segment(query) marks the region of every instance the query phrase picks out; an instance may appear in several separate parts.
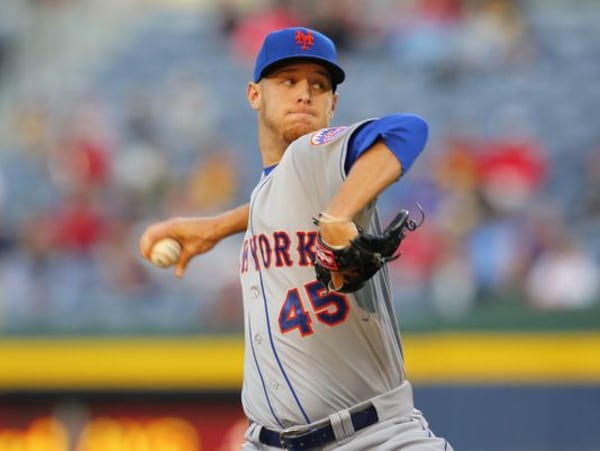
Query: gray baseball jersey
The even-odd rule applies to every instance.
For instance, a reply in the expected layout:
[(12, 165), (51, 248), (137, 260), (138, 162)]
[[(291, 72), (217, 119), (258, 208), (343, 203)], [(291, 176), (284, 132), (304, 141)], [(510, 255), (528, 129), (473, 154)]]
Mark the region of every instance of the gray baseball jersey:
[[(312, 259), (317, 231), (312, 219), (327, 205), (345, 178), (344, 164), (349, 136), (361, 123), (352, 126), (328, 128), (300, 138), (289, 146), (279, 164), (267, 175), (263, 176), (251, 195), (249, 219), (240, 259), (244, 306), (246, 339), (242, 400), (245, 413), (254, 422), (273, 429), (307, 424), (399, 387), (404, 381), (403, 359), (386, 268), (378, 272), (364, 288), (353, 294), (329, 293), (316, 281)], [(373, 202), (357, 217), (357, 223), (371, 233), (380, 232), (382, 228)]]

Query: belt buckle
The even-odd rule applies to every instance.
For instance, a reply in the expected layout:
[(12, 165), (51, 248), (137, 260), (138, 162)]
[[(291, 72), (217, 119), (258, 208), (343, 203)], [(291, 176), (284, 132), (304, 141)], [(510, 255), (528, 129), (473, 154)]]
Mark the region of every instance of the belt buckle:
[[(291, 428), (291, 429), (284, 430), (280, 432), (280, 444), (282, 449), (286, 450), (294, 448), (288, 448), (288, 444), (285, 440), (292, 440), (300, 438), (310, 433), (313, 430), (303, 430), (295, 429)], [(303, 446), (302, 442), (299, 446)], [(289, 443), (290, 447), (293, 444)]]

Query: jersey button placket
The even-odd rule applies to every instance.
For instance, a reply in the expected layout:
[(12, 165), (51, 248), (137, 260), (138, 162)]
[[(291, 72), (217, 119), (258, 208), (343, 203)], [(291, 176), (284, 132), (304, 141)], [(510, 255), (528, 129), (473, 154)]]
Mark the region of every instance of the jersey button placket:
[(257, 299), (259, 296), (259, 291), (257, 287), (252, 287), (250, 290), (250, 295), (251, 299)]

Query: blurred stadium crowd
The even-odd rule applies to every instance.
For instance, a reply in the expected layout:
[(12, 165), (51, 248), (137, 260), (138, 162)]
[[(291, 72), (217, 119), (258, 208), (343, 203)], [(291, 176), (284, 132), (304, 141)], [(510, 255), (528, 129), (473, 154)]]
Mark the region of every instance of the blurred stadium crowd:
[[(0, 333), (147, 332), (241, 331), (242, 319), (238, 277), (239, 236), (224, 241), (208, 256), (194, 261), (182, 281), (141, 261), (137, 254), (137, 237), (147, 222), (175, 215), (208, 215), (246, 201), (260, 174), (253, 113), (246, 104), (244, 93), (255, 51), (267, 30), (303, 23), (326, 32), (337, 40), (349, 80), (341, 87), (336, 125), (394, 112), (414, 112), (430, 122), (431, 142), (410, 173), (382, 197), (382, 213), (389, 218), (399, 209), (422, 205), (427, 216), (423, 227), (402, 245), (403, 256), (391, 265), (400, 317), (433, 316), (457, 321), (494, 302), (539, 311), (596, 309), (600, 304), (600, 123), (595, 110), (600, 103), (600, 4), (594, 1), (440, 0), (383, 0), (167, 2), (45, 0), (9, 1), (0, 18), (0, 250)], [(91, 47), (90, 17), (102, 28)]]

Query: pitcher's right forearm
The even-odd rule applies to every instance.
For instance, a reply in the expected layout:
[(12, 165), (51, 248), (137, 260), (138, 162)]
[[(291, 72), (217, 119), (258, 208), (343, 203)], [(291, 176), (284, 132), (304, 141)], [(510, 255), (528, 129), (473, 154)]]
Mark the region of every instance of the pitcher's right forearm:
[(166, 228), (170, 227), (171, 235), (175, 237), (183, 246), (183, 250), (179, 259), (175, 267), (175, 274), (178, 278), (182, 277), (190, 260), (195, 257), (206, 253), (209, 251), (223, 239), (235, 234), (245, 231), (247, 227), (249, 211), (249, 205), (247, 204), (211, 217), (181, 218), (175, 218), (164, 223)]
[(230, 210), (229, 210), (214, 217), (215, 223), (215, 231), (221, 239), (237, 233), (244, 232), (247, 228), (249, 213), (249, 203)]
[(149, 225), (142, 234), (139, 243), (140, 254), (149, 261), (152, 248), (157, 241), (164, 238), (172, 238), (178, 241), (182, 246), (182, 253), (176, 266), (176, 274), (179, 278), (183, 273), (190, 259), (198, 255), (204, 254), (210, 250), (223, 239), (246, 230), (248, 222), (249, 210), (249, 203), (211, 217), (206, 216), (200, 217), (175, 217)]

